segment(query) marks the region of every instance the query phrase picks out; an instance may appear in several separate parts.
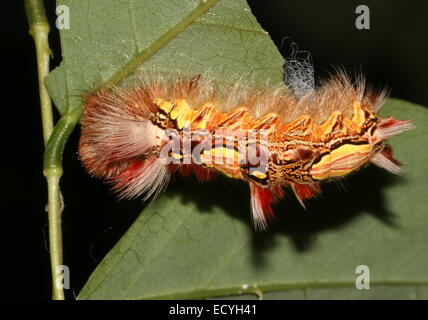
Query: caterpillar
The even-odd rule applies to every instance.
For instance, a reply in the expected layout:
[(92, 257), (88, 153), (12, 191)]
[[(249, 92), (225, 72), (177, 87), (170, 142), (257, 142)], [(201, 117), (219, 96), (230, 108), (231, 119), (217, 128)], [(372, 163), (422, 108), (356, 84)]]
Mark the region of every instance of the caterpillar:
[(410, 121), (379, 117), (378, 111), (385, 102), (386, 93), (368, 88), (361, 76), (355, 83), (343, 71), (323, 82), (315, 89), (297, 94), (283, 85), (274, 87), (238, 84), (222, 87), (216, 81), (200, 76), (142, 76), (137, 85), (132, 88), (124, 89), (111, 86), (85, 96), (78, 155), (90, 175), (107, 180), (122, 198), (132, 198), (142, 195), (144, 200), (157, 195), (167, 185), (172, 174), (177, 173), (186, 176), (192, 173), (201, 181), (206, 181), (219, 174), (248, 183), (250, 191), (251, 215), (256, 229), (266, 229), (268, 220), (273, 217), (272, 204), (282, 198), (284, 187), (290, 187), (301, 204), (320, 193), (320, 183), (341, 178), (371, 163), (396, 174), (400, 173), (400, 162), (393, 158), (392, 149), (386, 142), (390, 137), (414, 127)]

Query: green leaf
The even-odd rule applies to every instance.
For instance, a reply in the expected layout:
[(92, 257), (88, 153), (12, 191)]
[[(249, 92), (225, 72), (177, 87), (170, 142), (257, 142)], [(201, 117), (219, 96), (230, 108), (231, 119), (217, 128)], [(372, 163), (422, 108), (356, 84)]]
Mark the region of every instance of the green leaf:
[(63, 61), (47, 78), (46, 83), (57, 108), (63, 113), (82, 104), (81, 96), (97, 88), (106, 82), (118, 83), (123, 80), (131, 83), (133, 74), (137, 76), (145, 70), (168, 73), (207, 74), (226, 83), (249, 77), (257, 81), (274, 83), (282, 81), (282, 66), (284, 62), (267, 33), (260, 27), (244, 0), (107, 0), (60, 0), (56, 4), (69, 6), (70, 28), (60, 31)]
[[(428, 298), (428, 245), (426, 239), (428, 220), (425, 201), (428, 184), (427, 160), (428, 114), (426, 108), (391, 98), (383, 109), (382, 116), (393, 115), (400, 119), (412, 119), (418, 128), (392, 139), (392, 145), (398, 158), (405, 164), (406, 174), (395, 176), (371, 165), (344, 180), (345, 187), (325, 183), (323, 196), (309, 202), (307, 212), (300, 208), (293, 197), (287, 197), (276, 209), (277, 217), (269, 229), (262, 233), (253, 232), (250, 220), (248, 190), (244, 185), (225, 179), (200, 185), (192, 179), (177, 184), (164, 196), (149, 205), (123, 237), (99, 265), (79, 295), (79, 299), (127, 299), (198, 298), (242, 294), (252, 294), (273, 299), (328, 298), (410, 298)], [(364, 264), (370, 268), (370, 290), (355, 289), (356, 267)]]

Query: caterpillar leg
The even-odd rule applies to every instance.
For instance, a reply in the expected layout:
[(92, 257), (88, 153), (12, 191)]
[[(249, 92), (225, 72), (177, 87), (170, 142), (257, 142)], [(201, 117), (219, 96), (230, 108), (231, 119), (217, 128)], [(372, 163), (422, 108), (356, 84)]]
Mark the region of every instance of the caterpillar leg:
[(264, 230), (267, 226), (267, 220), (273, 217), (272, 203), (282, 198), (283, 196), (283, 192), (282, 187), (278, 186), (271, 188), (264, 188), (257, 185), (253, 183), (250, 183), (251, 207), (252, 217), (255, 228), (259, 230)]
[(296, 196), (296, 197), (301, 205), (305, 208), (304, 200), (311, 198), (315, 196), (321, 192), (321, 191), (320, 187), (318, 183), (306, 184), (291, 183), (291, 185), (292, 189)]

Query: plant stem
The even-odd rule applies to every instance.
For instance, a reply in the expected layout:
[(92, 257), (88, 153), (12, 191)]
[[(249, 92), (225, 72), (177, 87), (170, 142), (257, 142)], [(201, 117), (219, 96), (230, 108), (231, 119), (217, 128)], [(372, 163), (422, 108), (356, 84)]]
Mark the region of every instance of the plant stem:
[(49, 227), (49, 241), (51, 261), (53, 288), (53, 299), (60, 300), (64, 300), (64, 293), (62, 287), (57, 285), (57, 279), (58, 275), (56, 273), (58, 269), (62, 264), (62, 241), (61, 220), (62, 206), (60, 194), (59, 183), (63, 172), (62, 165), (62, 156), (65, 144), (74, 128), (81, 116), (82, 112), (82, 107), (76, 107), (59, 120), (50, 138), (46, 147), (44, 159), (44, 174), (47, 180), (48, 186), (48, 205)]
[(62, 168), (52, 168), (48, 170), (44, 169), (44, 174), (47, 180), (48, 188), (48, 207), (49, 243), (52, 277), (52, 298), (55, 300), (65, 300), (64, 291), (60, 284), (57, 283), (58, 277), (56, 272), (61, 270), (60, 267), (63, 263), (62, 258), (62, 238), (61, 217), (62, 209), (60, 192), (59, 187), (59, 183), (62, 172)]
[(39, 0), (25, 0), (25, 7), (30, 28), (29, 31), (34, 40), (36, 49), (38, 74), (39, 92), (40, 97), (42, 121), (44, 144), (46, 145), (53, 130), (54, 126), (51, 99), (44, 83), (44, 78), (49, 74), (49, 61), (52, 54), (48, 42), (48, 36), (50, 28), (46, 15), (43, 1)]
[[(51, 100), (43, 79), (49, 74), (49, 63), (51, 52), (48, 42), (48, 36), (50, 28), (46, 15), (43, 0), (25, 0), (25, 8), (30, 29), (29, 32), (33, 38), (35, 43), (37, 60), (39, 90), (44, 144), (47, 149), (51, 135), (54, 129), (52, 106)], [(61, 199), (59, 187), (59, 181), (62, 174), (62, 166), (58, 168), (49, 168), (44, 170), (44, 174), (47, 180), (48, 188), (48, 209), (49, 231), (49, 243), (51, 264), (52, 284), (52, 297), (56, 300), (64, 300), (64, 292), (62, 286), (57, 284), (57, 272), (62, 264), (62, 254), (61, 203)]]

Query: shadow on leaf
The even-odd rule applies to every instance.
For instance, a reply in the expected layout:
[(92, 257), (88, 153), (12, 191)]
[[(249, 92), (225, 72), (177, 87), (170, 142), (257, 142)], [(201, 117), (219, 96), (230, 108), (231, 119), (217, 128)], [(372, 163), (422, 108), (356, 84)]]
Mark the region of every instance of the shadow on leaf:
[[(302, 208), (292, 193), (291, 189), (287, 188), (285, 197), (273, 208), (276, 216), (270, 223), (268, 229), (263, 232), (252, 231), (253, 261), (255, 266), (263, 266), (265, 253), (276, 246), (276, 235), (284, 235), (291, 239), (297, 251), (308, 251), (314, 244), (317, 236), (324, 231), (338, 229), (352, 221), (362, 214), (369, 214), (377, 218), (390, 227), (397, 227), (393, 213), (389, 211), (383, 195), (383, 190), (394, 183), (404, 183), (405, 179), (391, 174), (373, 166), (370, 166), (338, 182), (322, 184), (322, 192), (317, 199), (306, 200), (306, 210)], [(193, 178), (182, 179), (178, 178), (171, 188), (170, 193), (180, 195), (185, 203), (190, 201), (196, 204), (201, 214), (209, 214), (214, 207), (219, 207), (235, 218), (240, 219), (252, 229), (250, 214), (249, 188), (243, 182), (220, 177), (202, 185)]]

